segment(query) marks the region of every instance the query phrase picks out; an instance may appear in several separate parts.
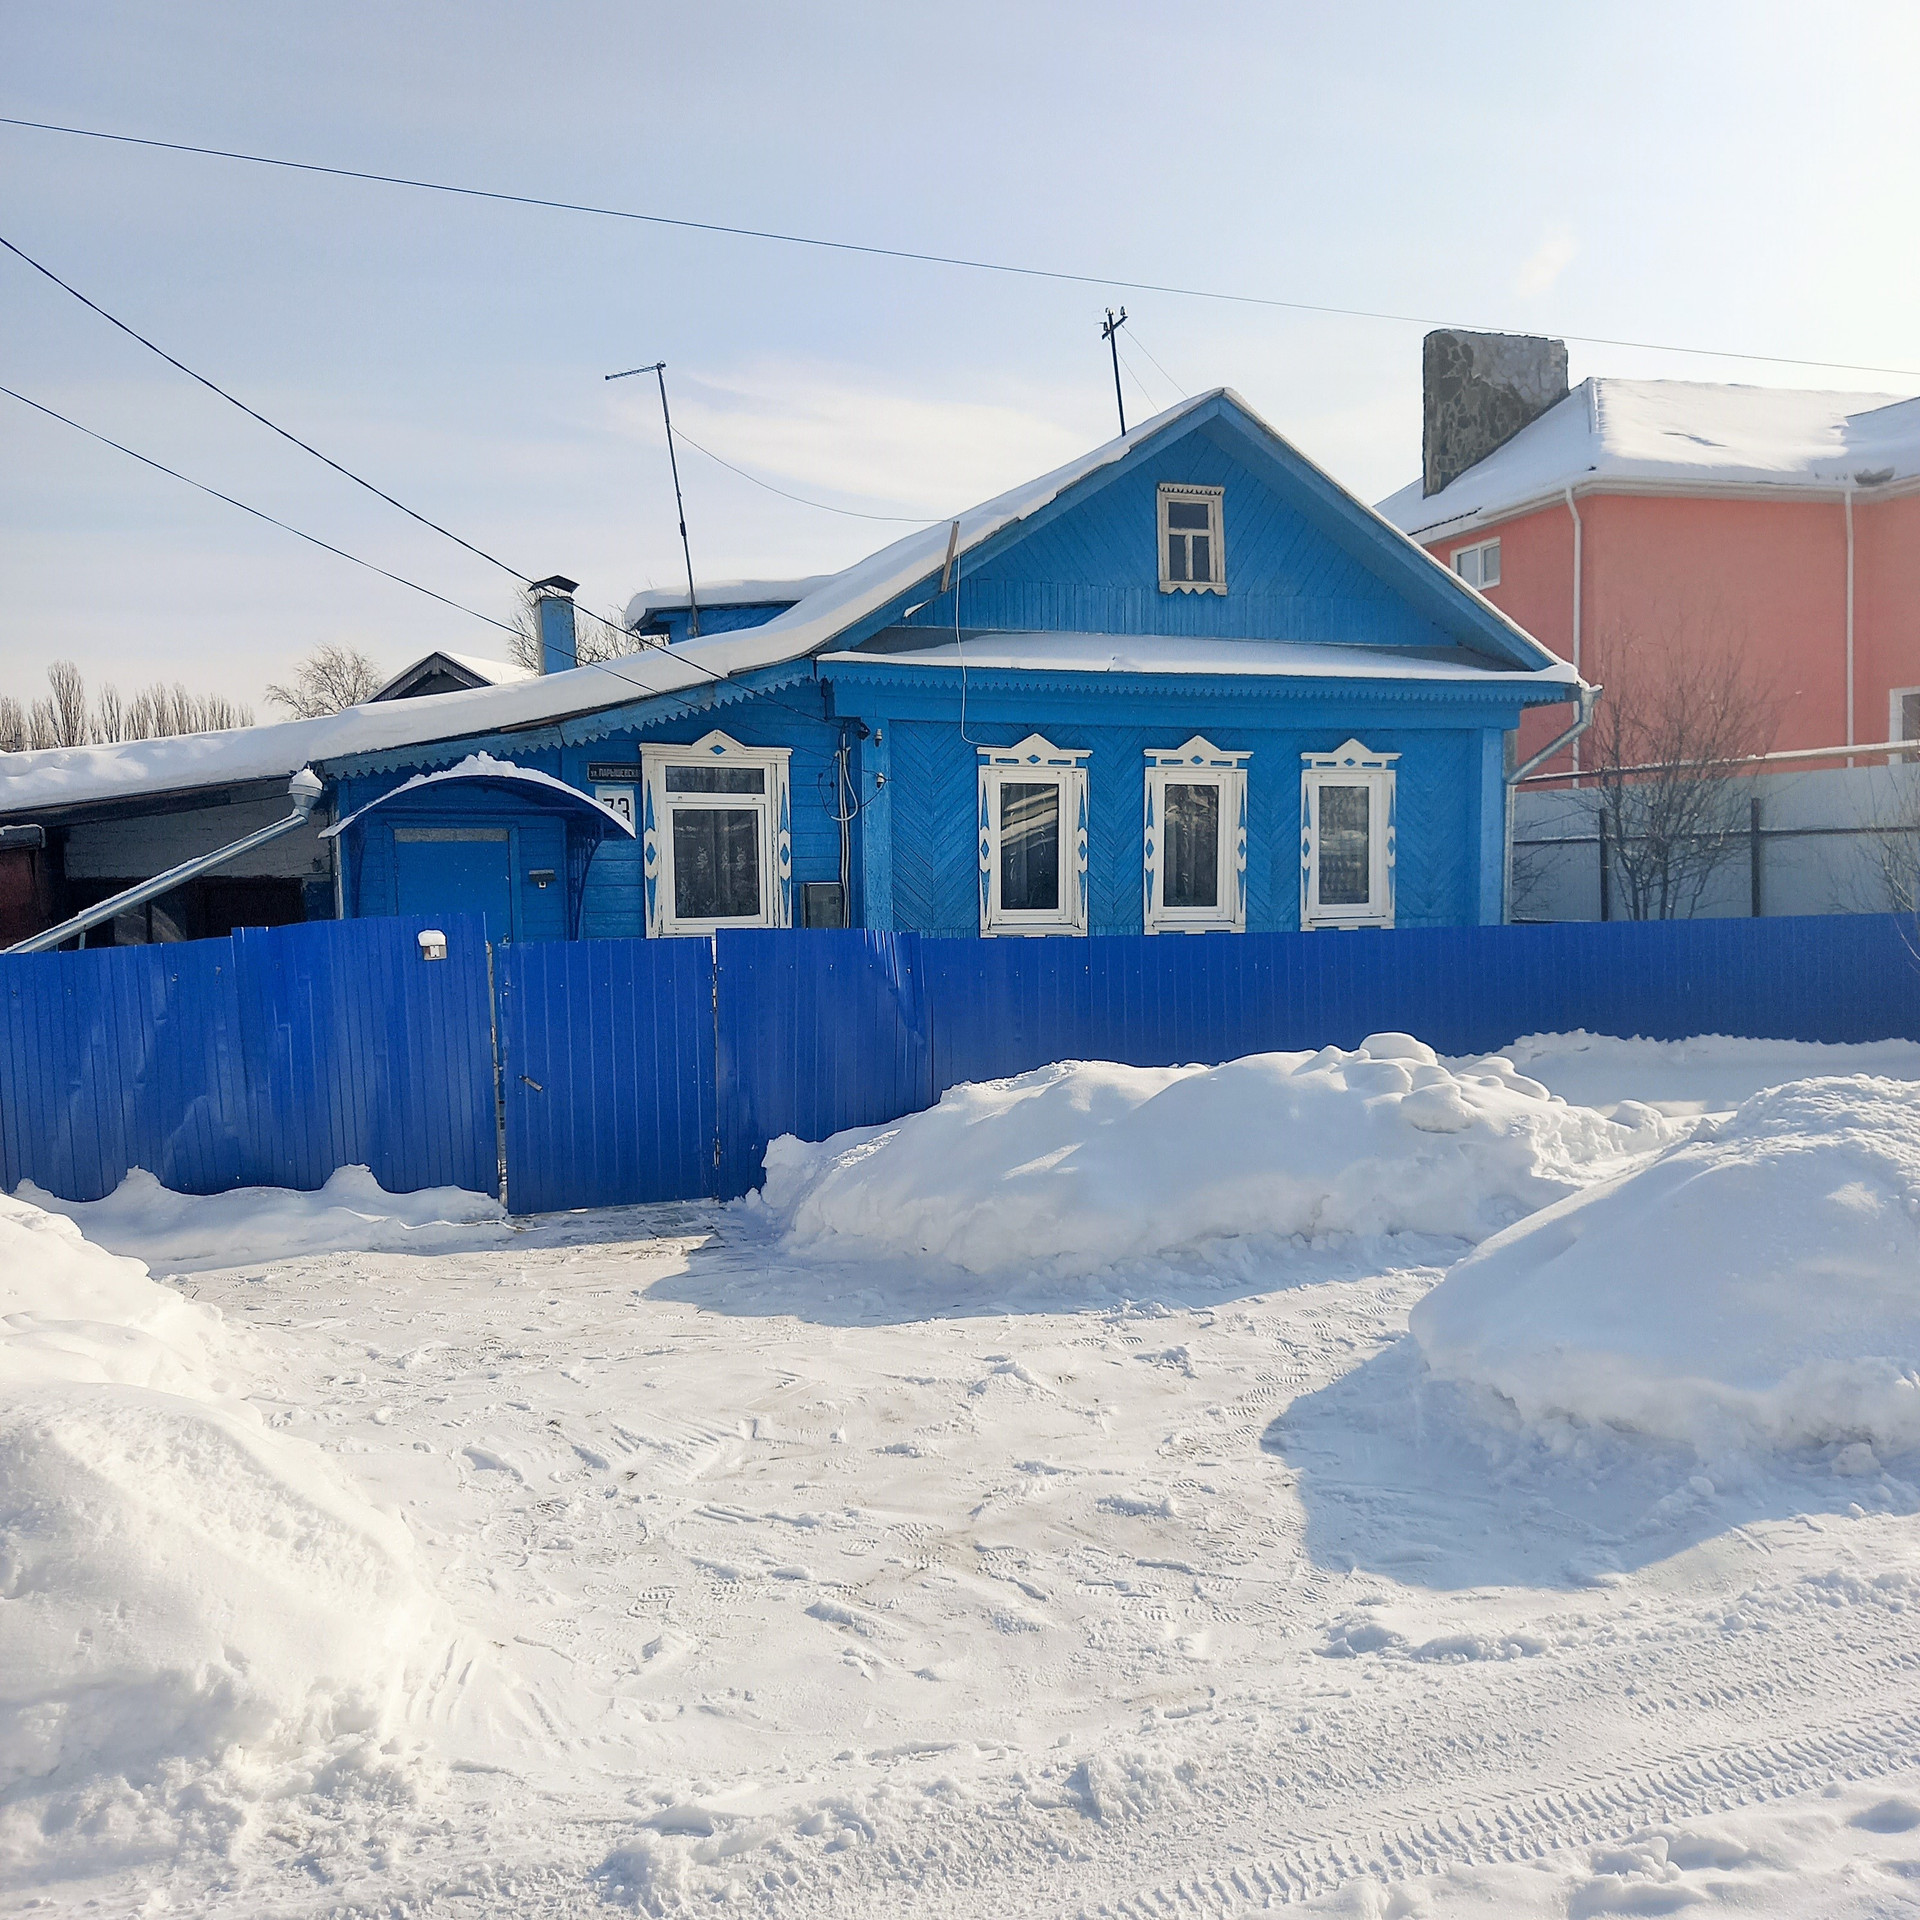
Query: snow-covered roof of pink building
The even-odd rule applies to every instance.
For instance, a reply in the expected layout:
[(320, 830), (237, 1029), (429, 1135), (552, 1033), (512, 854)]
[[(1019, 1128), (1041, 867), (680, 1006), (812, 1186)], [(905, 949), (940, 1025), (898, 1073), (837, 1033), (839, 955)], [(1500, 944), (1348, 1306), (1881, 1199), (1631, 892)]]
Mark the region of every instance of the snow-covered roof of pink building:
[(1561, 497), (1567, 488), (1832, 491), (1920, 478), (1920, 398), (1690, 382), (1591, 378), (1434, 495), (1423, 495), (1418, 479), (1378, 504), (1383, 517), (1415, 538), (1501, 519)]

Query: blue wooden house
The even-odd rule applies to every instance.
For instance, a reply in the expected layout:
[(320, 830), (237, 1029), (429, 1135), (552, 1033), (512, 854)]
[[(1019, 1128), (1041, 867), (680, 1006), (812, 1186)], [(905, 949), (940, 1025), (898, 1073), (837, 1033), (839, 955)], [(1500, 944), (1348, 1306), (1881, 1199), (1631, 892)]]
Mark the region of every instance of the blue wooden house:
[(1226, 390), (1191, 400), (1063, 469), (890, 546), (842, 573), (803, 582), (750, 582), (703, 596), (697, 623), (684, 595), (642, 595), (628, 618), (649, 646), (605, 665), (572, 665), (570, 582), (542, 589), (547, 675), (235, 736), (235, 755), (309, 761), (331, 785), (334, 910), (346, 915), (482, 911), (508, 940), (693, 935), (730, 927), (849, 926), (989, 937), (1455, 925), (1502, 920), (1510, 742), (1527, 706), (1575, 702), (1583, 691), (1572, 670), (1299, 453)]

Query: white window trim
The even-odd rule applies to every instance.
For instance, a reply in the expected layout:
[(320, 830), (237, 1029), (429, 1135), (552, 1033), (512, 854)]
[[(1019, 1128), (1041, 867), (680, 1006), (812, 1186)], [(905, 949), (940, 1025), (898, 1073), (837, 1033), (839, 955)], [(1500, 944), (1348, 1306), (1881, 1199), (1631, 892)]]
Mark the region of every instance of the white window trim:
[[(1220, 750), (1198, 735), (1175, 750), (1146, 750), (1143, 870), (1145, 932), (1151, 935), (1163, 933), (1244, 932), (1246, 924), (1247, 762), (1251, 755)], [(1162, 904), (1162, 830), (1165, 814), (1165, 792), (1169, 783), (1186, 785), (1213, 784), (1220, 790), (1219, 905), (1211, 908), (1172, 908)]]
[[(792, 923), (792, 871), (789, 772), (790, 749), (747, 747), (716, 729), (691, 745), (643, 745), (640, 752), (642, 775), (640, 835), (648, 937), (709, 935), (719, 930), (742, 927), (789, 927)], [(759, 811), (761, 819), (760, 858), (761, 912), (752, 918), (682, 919), (671, 911), (675, 896), (670, 811), (674, 805), (713, 806), (717, 801)], [(768, 776), (764, 795), (667, 795), (665, 780), (667, 768), (716, 764), (766, 768)]]
[[(1451, 571), (1476, 590), (1484, 592), (1489, 587), (1500, 586), (1500, 537), (1495, 538), (1471, 544), (1453, 550), (1450, 557)], [(1478, 556), (1474, 577), (1469, 580), (1461, 562), (1470, 556)], [(1490, 581), (1483, 580), (1486, 557), (1489, 553), (1493, 557), (1495, 577)]]
[[(1301, 754), (1301, 928), (1308, 930), (1393, 926), (1397, 828), (1395, 814), (1398, 753), (1377, 754), (1356, 739), (1350, 739), (1329, 755)], [(1348, 786), (1363, 784), (1370, 788), (1370, 900), (1363, 906), (1321, 906), (1318, 898), (1319, 794), (1324, 785)]]
[(1908, 736), (1901, 732), (1904, 718), (1903, 705), (1905, 698), (1920, 696), (1920, 687), (1894, 687), (1889, 692), (1889, 725), (1886, 737), (1887, 741), (1899, 741), (1912, 737), (1920, 740), (1920, 736)]
[[(1088, 924), (1088, 751), (1059, 748), (1036, 732), (1009, 749), (979, 748), (977, 808), (980, 930), (982, 937), (1063, 934), (1085, 936)], [(1058, 909), (1044, 912), (1007, 910), (1000, 905), (999, 793), (1004, 782), (1041, 783), (1050, 780), (1060, 787), (1061, 868)]]
[[(1161, 482), (1157, 491), (1157, 566), (1161, 592), (1200, 592), (1227, 593), (1224, 544), (1224, 488)], [(1177, 501), (1184, 503), (1197, 501), (1208, 505), (1211, 578), (1203, 581), (1171, 579), (1167, 569), (1169, 503)]]

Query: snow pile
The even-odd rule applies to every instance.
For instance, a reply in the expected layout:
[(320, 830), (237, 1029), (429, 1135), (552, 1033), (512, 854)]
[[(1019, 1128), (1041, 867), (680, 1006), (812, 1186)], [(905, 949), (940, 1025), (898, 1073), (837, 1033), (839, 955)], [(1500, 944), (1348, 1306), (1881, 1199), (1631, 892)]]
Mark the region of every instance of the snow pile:
[[(1527, 1035), (1500, 1049), (1506, 1061), (1572, 1103), (1610, 1113), (1626, 1100), (1673, 1117), (1729, 1112), (1763, 1089), (1814, 1077), (1861, 1074), (1920, 1081), (1920, 1043), (1896, 1039), (1864, 1043), (1825, 1043), (1746, 1039), (1714, 1034), (1670, 1041), (1614, 1037), (1576, 1030), (1566, 1033)], [(1470, 1071), (1475, 1062), (1448, 1062)]]
[(491, 1197), (448, 1186), (397, 1195), (386, 1192), (366, 1166), (341, 1167), (315, 1192), (268, 1187), (242, 1188), (209, 1196), (172, 1192), (144, 1169), (133, 1168), (112, 1194), (93, 1202), (67, 1202), (23, 1180), (18, 1199), (74, 1221), (94, 1245), (138, 1258), (160, 1274), (181, 1274), (329, 1251), (441, 1252), (490, 1243), (510, 1232), (502, 1206)]
[(1920, 1444), (1920, 1086), (1859, 1076), (1806, 1080), (1762, 1092), (1645, 1167), (1564, 1201), (1496, 1237), (1460, 1264), (1413, 1312), (1410, 1325), (1434, 1374), (1493, 1388), (1534, 1423), (1569, 1416), (1687, 1442), (1704, 1451), (1757, 1445), (1833, 1447), (1840, 1472), (1873, 1472), (1876, 1450), (1901, 1453)]
[(1222, 1236), (1417, 1231), (1479, 1239), (1669, 1141), (1673, 1129), (1648, 1110), (1631, 1126), (1568, 1105), (1496, 1057), (1455, 1072), (1406, 1034), (1373, 1035), (1356, 1050), (1252, 1055), (1218, 1067), (1138, 1068), (1102, 1062), (1064, 1062), (1008, 1080), (953, 1087), (933, 1110), (808, 1146), (787, 1135), (768, 1147), (764, 1204), (786, 1220), (787, 1245), (884, 1257), (930, 1256), (977, 1273), (1015, 1267), (1063, 1276), (1091, 1272), (1123, 1260), (1158, 1257)]
[(70, 1222), (0, 1196), (0, 1860), (30, 1855), (65, 1838), (99, 1852), (151, 1832), (156, 1813), (191, 1796), (191, 1778), (217, 1765), (231, 1782), (306, 1758), (339, 1780), (386, 1774), (420, 1661), (446, 1655), (434, 1603), (416, 1575), (407, 1529), (371, 1506), (311, 1444), (271, 1432), (238, 1391), (247, 1354), (215, 1313), (154, 1282), (139, 1264), (90, 1246)]

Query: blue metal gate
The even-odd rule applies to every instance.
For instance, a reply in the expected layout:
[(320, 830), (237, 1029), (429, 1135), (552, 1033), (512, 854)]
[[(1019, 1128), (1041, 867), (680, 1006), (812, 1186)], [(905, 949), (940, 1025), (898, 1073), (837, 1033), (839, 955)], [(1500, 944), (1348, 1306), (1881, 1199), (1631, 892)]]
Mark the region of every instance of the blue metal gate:
[(498, 1178), (485, 928), (480, 918), (446, 919), (447, 961), (423, 963), (417, 943), (421, 920), (356, 920), (237, 932), (230, 939), (0, 958), (0, 1176), (9, 1191), (25, 1178), (69, 1200), (100, 1198), (138, 1165), (175, 1190), (203, 1194), (256, 1183), (316, 1188), (339, 1166), (365, 1163), (391, 1192), (446, 1185), (493, 1192)]

